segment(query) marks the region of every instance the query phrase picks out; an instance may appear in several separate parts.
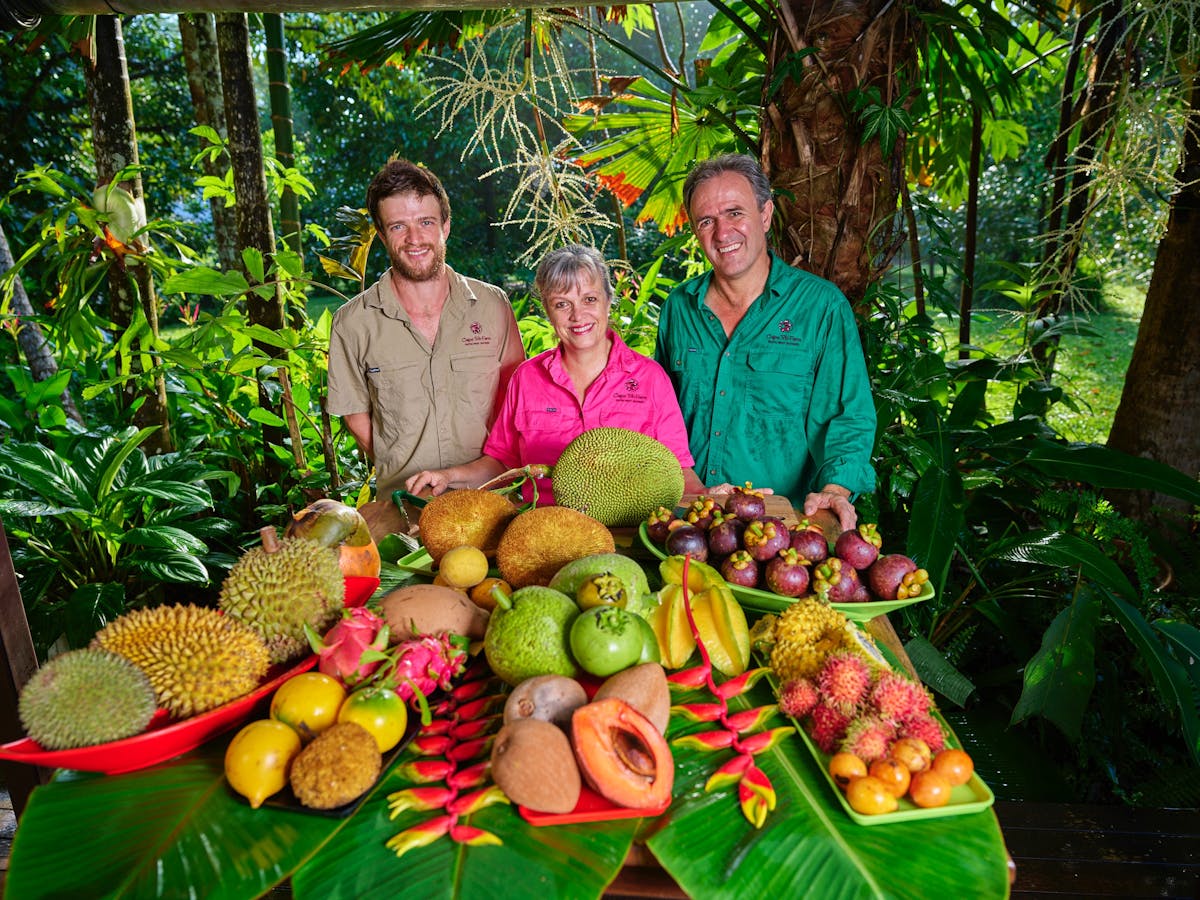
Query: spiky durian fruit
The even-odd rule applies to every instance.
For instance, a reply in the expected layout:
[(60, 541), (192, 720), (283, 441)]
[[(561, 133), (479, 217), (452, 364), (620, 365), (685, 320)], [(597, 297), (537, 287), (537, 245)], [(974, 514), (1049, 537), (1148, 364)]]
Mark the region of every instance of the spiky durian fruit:
[(45, 749), (56, 750), (87, 746), (121, 739), (143, 732), (156, 710), (155, 693), (145, 673), (126, 658), (111, 652), (95, 649), (78, 649), (59, 654), (37, 670), (21, 690), (18, 710), (22, 725), (29, 736)]
[(309, 645), (304, 632), (305, 622), (321, 635), (340, 618), (345, 598), (345, 585), (336, 550), (302, 538), (279, 540), (273, 528), (264, 528), (262, 547), (249, 549), (231, 569), (221, 588), (218, 606), (228, 615), (253, 627), (265, 640), (273, 662), (285, 662), (308, 652)]
[(265, 643), (253, 628), (213, 609), (187, 605), (174, 605), (135, 610), (116, 619), (95, 636), (91, 646), (119, 654), (142, 668), (154, 689), (158, 704), (179, 719), (202, 713), (249, 693), (256, 688), (268, 669), (270, 660)]

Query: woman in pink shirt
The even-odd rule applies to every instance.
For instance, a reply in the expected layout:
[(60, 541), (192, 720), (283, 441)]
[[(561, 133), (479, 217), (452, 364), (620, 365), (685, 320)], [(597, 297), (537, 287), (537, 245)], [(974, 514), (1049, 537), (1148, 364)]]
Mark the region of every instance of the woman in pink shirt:
[[(693, 471), (684, 421), (668, 375), (654, 360), (630, 349), (608, 325), (613, 298), (608, 267), (600, 253), (591, 247), (571, 245), (549, 253), (538, 266), (534, 285), (560, 345), (520, 364), (512, 377), (480, 458), (464, 465), (420, 472), (407, 480), (407, 490), (415, 493), (429, 487), (435, 495), (452, 488), (475, 487), (509, 469), (532, 464), (555, 464), (567, 444), (585, 430), (597, 427), (621, 427), (654, 437), (676, 454), (685, 473), (685, 491), (703, 492), (703, 486)], [(539, 505), (554, 502), (548, 478), (538, 482)]]

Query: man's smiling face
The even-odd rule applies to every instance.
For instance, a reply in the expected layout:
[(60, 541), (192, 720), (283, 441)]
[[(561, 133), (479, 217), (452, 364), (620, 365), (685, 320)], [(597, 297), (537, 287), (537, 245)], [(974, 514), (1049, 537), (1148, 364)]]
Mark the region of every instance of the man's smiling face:
[(689, 217), (694, 231), (706, 256), (717, 274), (727, 279), (735, 279), (751, 270), (767, 253), (767, 238), (774, 206), (769, 200), (760, 210), (749, 180), (736, 172), (727, 171), (700, 183), (693, 194)]

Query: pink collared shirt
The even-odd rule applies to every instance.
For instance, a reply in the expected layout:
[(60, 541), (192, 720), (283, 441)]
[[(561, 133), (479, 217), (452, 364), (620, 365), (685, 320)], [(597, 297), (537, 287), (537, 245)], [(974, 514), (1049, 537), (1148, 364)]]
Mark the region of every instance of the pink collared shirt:
[[(563, 366), (561, 347), (556, 347), (522, 363), (512, 376), (496, 420), (482, 450), (509, 469), (529, 464), (555, 464), (567, 444), (584, 431), (596, 427), (617, 427), (637, 431), (657, 439), (675, 454), (684, 468), (693, 466), (684, 422), (671, 382), (664, 369), (655, 360), (632, 351), (612, 329), (607, 332), (612, 344), (607, 365), (586, 392), (582, 406), (576, 398), (570, 376)], [(538, 481), (539, 506), (554, 503), (549, 478)]]

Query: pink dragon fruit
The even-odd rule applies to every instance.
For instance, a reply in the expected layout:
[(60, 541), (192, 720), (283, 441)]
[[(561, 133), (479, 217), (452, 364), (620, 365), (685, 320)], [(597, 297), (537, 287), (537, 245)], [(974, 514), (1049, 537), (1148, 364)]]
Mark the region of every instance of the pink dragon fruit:
[(466, 640), (444, 632), (436, 635), (426, 635), (400, 642), (392, 652), (395, 664), (384, 680), (395, 684), (396, 693), (407, 701), (417, 695), (422, 699), (438, 688), (448, 691), (454, 678), (463, 672), (468, 661)]
[(305, 626), (310, 645), (319, 656), (318, 670), (339, 680), (348, 687), (353, 688), (371, 677), (387, 657), (389, 630), (384, 620), (363, 606), (344, 610), (342, 618), (321, 638), (309, 626)]

